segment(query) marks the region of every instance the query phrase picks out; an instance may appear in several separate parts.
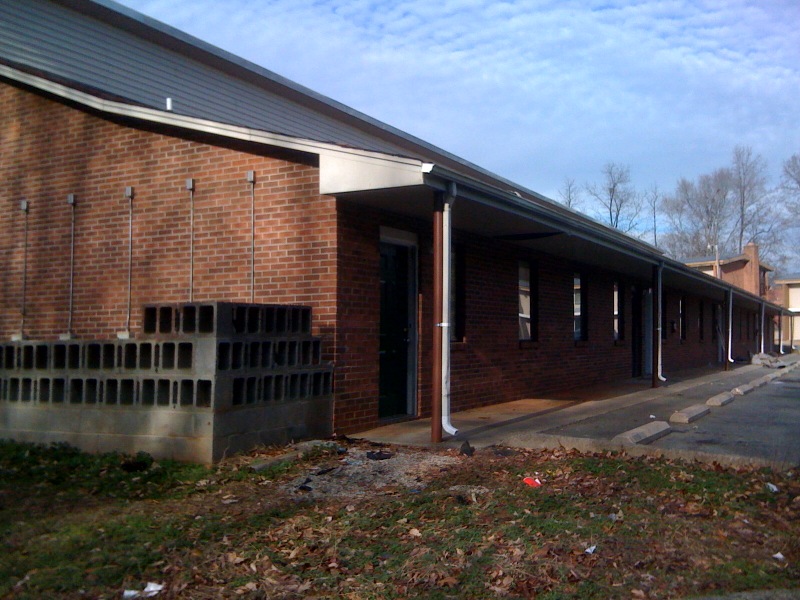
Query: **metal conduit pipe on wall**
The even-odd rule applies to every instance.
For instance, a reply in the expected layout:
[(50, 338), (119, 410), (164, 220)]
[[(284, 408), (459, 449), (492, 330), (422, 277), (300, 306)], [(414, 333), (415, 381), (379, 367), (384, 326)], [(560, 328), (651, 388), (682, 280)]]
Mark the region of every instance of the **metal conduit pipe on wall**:
[(186, 189), (189, 193), (190, 211), (190, 254), (189, 277), (189, 287), (188, 302), (193, 302), (194, 261), (194, 197), (195, 183), (193, 178), (187, 178), (185, 184)]
[(20, 201), (20, 208), (23, 212), (24, 216), (23, 251), (23, 270), (22, 293), (20, 309), (20, 332), (16, 336), (12, 336), (12, 340), (20, 341), (25, 338), (25, 332), (27, 292), (27, 267), (28, 257), (29, 205), (28, 201), (24, 199)]
[(71, 213), (70, 257), (70, 262), (68, 312), (68, 324), (66, 333), (59, 337), (60, 339), (67, 340), (72, 339), (73, 329), (74, 297), (74, 274), (75, 252), (75, 236), (76, 214), (76, 194), (67, 194), (67, 203), (70, 207)]
[(133, 207), (134, 189), (131, 185), (125, 188), (124, 196), (128, 201), (128, 219), (129, 223), (128, 250), (128, 273), (127, 296), (127, 311), (125, 331), (117, 333), (117, 337), (121, 339), (128, 339), (130, 336), (130, 326), (132, 307), (132, 273), (133, 251)]
[(251, 197), (251, 250), (250, 254), (251, 270), (251, 295), (250, 302), (255, 303), (255, 186), (256, 180), (255, 171), (247, 171), (246, 178), (250, 185)]

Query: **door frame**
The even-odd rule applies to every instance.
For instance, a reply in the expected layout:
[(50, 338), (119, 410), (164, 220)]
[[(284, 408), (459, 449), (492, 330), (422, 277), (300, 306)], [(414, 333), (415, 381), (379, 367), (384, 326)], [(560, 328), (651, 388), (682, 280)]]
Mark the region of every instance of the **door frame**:
[(418, 245), (418, 237), (416, 233), (385, 226), (380, 226), (380, 244), (387, 244), (405, 247), (409, 249), (408, 298), (408, 346), (406, 382), (406, 416), (417, 416), (418, 355), (418, 345), (419, 341), (418, 326), (418, 303), (417, 298), (419, 286)]

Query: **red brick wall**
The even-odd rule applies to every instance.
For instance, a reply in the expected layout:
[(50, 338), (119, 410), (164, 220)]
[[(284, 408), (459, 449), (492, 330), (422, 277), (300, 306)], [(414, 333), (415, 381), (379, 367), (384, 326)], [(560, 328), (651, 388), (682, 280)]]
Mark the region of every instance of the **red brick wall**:
[[(625, 340), (615, 345), (613, 337), (613, 274), (592, 270), (545, 255), (526, 253), (512, 247), (501, 247), (487, 240), (474, 240), (466, 249), (467, 290), (465, 342), (453, 346), (453, 406), (458, 409), (488, 404), (499, 395), (508, 400), (535, 396), (572, 387), (579, 381), (587, 386), (597, 382), (629, 378), (632, 369), (630, 336), (631, 306), (630, 293), (626, 294), (624, 310), (627, 333)], [(518, 341), (518, 260), (529, 260), (538, 274), (538, 341)], [(576, 342), (573, 338), (573, 273), (581, 270), (587, 290), (588, 314), (588, 340)]]
[(743, 261), (736, 261), (736, 262), (721, 266), (722, 278), (725, 281), (742, 289), (749, 291), (747, 275), (748, 275), (747, 264)]
[(338, 284), (337, 329), (335, 343), (336, 377), (337, 391), (334, 408), (334, 430), (340, 433), (364, 429), (376, 423), (378, 416), (378, 385), (379, 381), (378, 348), (380, 288), (379, 283), (379, 224), (373, 212), (340, 203), (338, 207), (338, 244), (341, 249), (337, 264)]
[[(455, 232), (455, 241), (465, 260), (465, 341), (452, 343), (452, 407), (456, 410), (549, 393), (573, 387), (577, 381), (584, 385), (631, 378), (632, 371), (632, 285), (647, 286), (650, 282), (638, 282), (598, 269), (590, 269), (543, 254), (529, 253), (481, 237)], [(420, 416), (430, 416), (432, 309), (431, 222), (409, 220), (392, 214), (341, 203), (338, 208), (340, 304), (338, 308), (337, 371), (336, 429), (341, 432), (355, 431), (377, 425), (379, 300), (380, 290), (378, 281), (380, 225), (416, 232), (419, 242), (419, 322), (420, 352), (418, 364), (417, 411)], [(671, 320), (678, 322), (678, 292), (667, 290), (665, 308), (668, 326), (667, 336), (663, 343), (664, 374), (716, 363), (717, 347), (712, 337), (712, 301), (704, 298), (703, 339), (699, 336), (699, 297), (686, 295), (686, 339), (681, 341), (679, 331), (671, 332)], [(518, 342), (517, 260), (530, 260), (538, 272), (539, 328), (538, 342)], [(582, 271), (588, 295), (588, 341), (574, 342), (572, 332), (573, 272)], [(625, 340), (613, 341), (613, 283), (619, 281), (624, 292)]]
[(126, 328), (128, 295), (128, 205), (123, 188), (134, 186), (131, 331), (140, 329), (142, 303), (189, 301), (190, 203), (184, 180), (195, 178), (194, 300), (251, 301), (251, 187), (244, 177), (248, 170), (256, 171), (255, 248), (255, 301), (311, 304), (317, 331), (330, 331), (334, 325), (336, 284), (336, 236), (334, 200), (318, 195), (318, 169), (309, 166), (119, 125), (7, 85), (0, 85), (0, 197), (3, 203), (0, 209), (0, 333), (5, 339), (20, 329), (24, 251), (24, 215), (18, 205), (22, 198), (30, 202), (25, 333), (29, 339), (52, 339), (67, 331), (69, 298), (70, 209), (65, 201), (68, 193), (77, 194), (73, 331), (79, 338), (111, 338)]
[[(669, 378), (669, 373), (690, 368), (717, 364), (718, 350), (718, 341), (712, 337), (713, 320), (712, 315), (712, 300), (705, 298), (700, 298), (694, 295), (684, 294), (674, 290), (667, 290), (664, 297), (663, 311), (665, 316), (666, 336), (662, 338), (662, 373)], [(680, 313), (681, 299), (685, 305), (684, 340), (681, 335), (681, 322)], [(701, 340), (700, 331), (700, 304), (703, 300), (703, 335)]]

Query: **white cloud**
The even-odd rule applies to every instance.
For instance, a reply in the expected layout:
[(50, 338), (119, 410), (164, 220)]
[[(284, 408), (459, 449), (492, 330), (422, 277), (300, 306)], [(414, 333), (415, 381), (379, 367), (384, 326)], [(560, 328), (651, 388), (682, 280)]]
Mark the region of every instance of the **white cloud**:
[(747, 144), (766, 157), (776, 178), (783, 159), (800, 150), (797, 99), (800, 95), (800, 7), (792, 0), (706, 2), (611, 0), (586, 3), (581, 0), (441, 0), (274, 0), (256, 3), (242, 0), (122, 0), (127, 5), (276, 72), (551, 197), (567, 175), (581, 181), (597, 178), (602, 165), (610, 160), (630, 164), (632, 176), (641, 188), (657, 182), (662, 190), (671, 190), (678, 176), (692, 177), (727, 163), (733, 145)]

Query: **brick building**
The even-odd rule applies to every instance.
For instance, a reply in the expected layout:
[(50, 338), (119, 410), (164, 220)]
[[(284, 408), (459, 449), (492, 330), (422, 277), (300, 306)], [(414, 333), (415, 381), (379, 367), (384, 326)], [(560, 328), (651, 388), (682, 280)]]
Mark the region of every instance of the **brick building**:
[(776, 337), (777, 344), (791, 350), (800, 349), (800, 273), (792, 273), (778, 278), (773, 282), (772, 295), (775, 303), (787, 309), (781, 316), (780, 327)]
[(774, 272), (774, 268), (760, 261), (759, 250), (757, 245), (751, 242), (742, 249), (740, 254), (729, 256), (707, 257), (685, 260), (686, 264), (703, 272), (710, 276), (718, 278), (756, 296), (767, 297), (769, 288), (769, 273)]
[[(657, 249), (593, 221), (431, 145), (107, 0), (2, 0), (0, 4), (0, 258), (3, 275), (0, 291), (0, 436), (44, 440), (63, 439), (90, 449), (141, 448), (162, 455), (209, 460), (255, 443), (329, 432), (356, 432), (395, 418), (432, 417), (432, 437), (449, 430), (448, 412), (542, 394), (574, 385), (648, 376), (654, 384), (676, 370), (728, 361), (763, 349), (779, 306), (663, 256)], [(213, 440), (199, 451), (192, 440), (203, 434)]]

